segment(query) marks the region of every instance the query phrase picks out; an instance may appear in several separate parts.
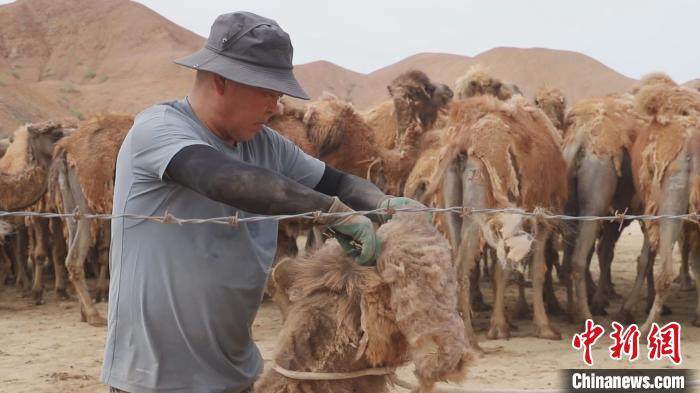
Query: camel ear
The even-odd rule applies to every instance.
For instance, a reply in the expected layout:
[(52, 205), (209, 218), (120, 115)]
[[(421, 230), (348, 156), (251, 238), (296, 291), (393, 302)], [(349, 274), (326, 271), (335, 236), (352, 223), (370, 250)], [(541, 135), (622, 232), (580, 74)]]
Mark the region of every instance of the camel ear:
[(394, 95), (394, 94), (393, 90), (391, 86), (387, 86), (387, 90), (390, 96), (393, 97)]

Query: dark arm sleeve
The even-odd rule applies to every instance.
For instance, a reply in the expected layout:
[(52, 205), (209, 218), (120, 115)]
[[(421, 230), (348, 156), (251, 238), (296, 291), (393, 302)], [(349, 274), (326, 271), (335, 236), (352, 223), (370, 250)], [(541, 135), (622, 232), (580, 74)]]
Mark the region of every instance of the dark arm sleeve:
[(361, 211), (375, 210), (379, 202), (385, 195), (379, 188), (369, 181), (356, 176), (339, 171), (328, 165), (326, 165), (323, 175), (315, 190), (330, 196), (336, 196), (353, 209)]
[(212, 199), (251, 213), (268, 215), (283, 214), (294, 214), (311, 211), (326, 211), (332, 203), (332, 198), (275, 172), (248, 164), (231, 158), (209, 146), (203, 145), (194, 145), (185, 147), (175, 154), (168, 164), (165, 175), (168, 180), (178, 183)]

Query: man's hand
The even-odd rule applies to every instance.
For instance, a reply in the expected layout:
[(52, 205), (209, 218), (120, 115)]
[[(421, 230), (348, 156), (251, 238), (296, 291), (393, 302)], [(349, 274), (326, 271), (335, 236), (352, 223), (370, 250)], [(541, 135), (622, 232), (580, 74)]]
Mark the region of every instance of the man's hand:
[[(396, 197), (388, 195), (383, 198), (379, 201), (377, 208), (380, 209), (389, 209), (412, 208), (427, 208), (419, 202), (409, 198), (403, 197)], [(392, 218), (391, 214), (385, 214), (383, 218), (383, 222), (386, 222)], [(432, 212), (426, 212), (426, 216), (429, 222), (432, 222)]]
[[(380, 253), (381, 247), (380, 241), (377, 237), (372, 223), (367, 217), (360, 215), (350, 215), (341, 217), (322, 217), (317, 221), (326, 225), (335, 232), (340, 235), (337, 239), (347, 254), (355, 258), (356, 262), (362, 265), (371, 264), (375, 262)], [(344, 204), (335, 196), (333, 203), (327, 213), (333, 213), (352, 212), (354, 211)], [(357, 248), (353, 246), (355, 242), (360, 249), (359, 254)]]

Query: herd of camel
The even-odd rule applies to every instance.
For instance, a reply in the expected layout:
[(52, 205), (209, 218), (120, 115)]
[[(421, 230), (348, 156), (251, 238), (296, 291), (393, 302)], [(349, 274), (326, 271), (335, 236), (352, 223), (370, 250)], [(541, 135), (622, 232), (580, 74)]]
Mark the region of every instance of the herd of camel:
[[(570, 106), (559, 89), (543, 88), (531, 101), (523, 96), (516, 85), (493, 77), (484, 68), (474, 67), (455, 83), (454, 88), (432, 82), (422, 71), (413, 70), (397, 76), (387, 88), (390, 99), (363, 113), (331, 94), (303, 105), (285, 102), (268, 124), (307, 152), (340, 170), (371, 180), (387, 194), (408, 196), (432, 207), (463, 207), (461, 214), (437, 213), (432, 221), (449, 240), (457, 273), (459, 308), (470, 342), (476, 343), (471, 321), (471, 310), (485, 308), (479, 288), (481, 270), (491, 276), (495, 295), (487, 338), (509, 338), (511, 326), (505, 311), (505, 287), (511, 277), (520, 275), (518, 311), (527, 314), (523, 276), (532, 280), (533, 319), (537, 338), (558, 339), (562, 336), (550, 323), (548, 313), (566, 312), (577, 322), (605, 312), (610, 297), (616, 295), (611, 278), (614, 245), (625, 222), (590, 221), (562, 222), (549, 219), (545, 215), (475, 214), (473, 208), (521, 208), (533, 212), (588, 216), (609, 216), (617, 213), (663, 215), (697, 214), (700, 210), (700, 86), (679, 86), (665, 74), (649, 74), (629, 91), (582, 99)], [(44, 279), (52, 266), (56, 295), (66, 298), (68, 280), (74, 285), (83, 320), (97, 327), (106, 323), (93, 304), (107, 298), (110, 221), (82, 219), (83, 214), (111, 213), (115, 163), (120, 145), (134, 120), (128, 115), (103, 114), (83, 122), (50, 121), (24, 125), (14, 132), (0, 161), (0, 210), (49, 212), (75, 214), (70, 220), (10, 217), (0, 227), (5, 234), (0, 253), (0, 289), (9, 284), (10, 277), (40, 305), (44, 295)], [(692, 288), (691, 267), (700, 299), (700, 221), (669, 219), (642, 222), (644, 237), (635, 283), (619, 312), (626, 322), (632, 322), (646, 280), (648, 314), (640, 328), (647, 330), (661, 315), (673, 281), (672, 251), (678, 242), (683, 260), (679, 278), (683, 288)], [(283, 222), (280, 226), (277, 259), (298, 253), (296, 238), (306, 228), (303, 222)], [(567, 290), (567, 307), (561, 307), (554, 294), (554, 274)], [(86, 261), (94, 261), (97, 289), (90, 292), (86, 282)], [(595, 247), (601, 267), (597, 285), (588, 270)], [(693, 325), (700, 326), (700, 301)], [(657, 253), (661, 261), (655, 272), (652, 267)]]

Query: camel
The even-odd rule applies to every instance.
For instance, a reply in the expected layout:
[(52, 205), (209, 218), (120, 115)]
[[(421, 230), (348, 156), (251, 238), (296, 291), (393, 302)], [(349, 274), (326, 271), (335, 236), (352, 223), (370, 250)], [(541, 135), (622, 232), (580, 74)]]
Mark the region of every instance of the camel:
[(453, 95), (452, 89), (443, 84), (434, 84), (422, 71), (412, 70), (397, 76), (387, 87), (391, 99), (383, 102), (362, 115), (371, 128), (375, 130), (375, 141), (385, 149), (394, 149), (397, 145), (411, 123), (418, 116), (421, 128), (426, 131), (433, 129), (441, 116), (447, 109)]
[[(457, 292), (455, 274), (448, 243), (425, 218), (423, 213), (400, 212), (376, 231), (383, 247), (376, 266), (359, 266), (344, 253), (336, 240), (330, 240), (310, 256), (286, 261), (273, 272), (291, 301), (287, 318), (280, 332), (273, 366), (266, 369), (254, 387), (254, 392), (303, 392), (310, 393), (333, 392), (388, 392), (392, 369), (412, 361), (419, 384), (413, 392), (432, 393), (438, 380), (460, 380), (473, 357), (457, 309)], [(329, 380), (311, 380), (305, 375), (292, 375), (296, 372), (329, 373), (360, 373), (356, 378)], [(362, 374), (367, 369), (380, 372), (374, 374)]]
[[(666, 214), (675, 215), (688, 213), (697, 214), (700, 210), (700, 107), (700, 92), (666, 83), (657, 83), (641, 87), (634, 100), (639, 111), (651, 117), (649, 126), (640, 132), (631, 150), (631, 158), (635, 188), (643, 203), (645, 214), (661, 215)], [(648, 332), (652, 322), (657, 322), (663, 310), (664, 302), (669, 295), (672, 278), (672, 251), (682, 231), (688, 244), (689, 260), (695, 276), (696, 289), (700, 300), (700, 238), (696, 221), (686, 225), (680, 220), (644, 221), (646, 252), (640, 260), (640, 270), (650, 270), (656, 253), (661, 257), (661, 267), (654, 273), (654, 286), (656, 291), (653, 304), (641, 329)], [(625, 303), (624, 312), (631, 313), (631, 308), (636, 302), (636, 294), (632, 294)], [(699, 300), (693, 325), (700, 326), (700, 304)]]
[[(58, 143), (54, 153), (50, 179), (50, 189), (59, 212), (70, 213), (77, 211), (83, 214), (109, 214), (112, 210), (112, 200), (116, 160), (120, 146), (133, 123), (133, 116), (106, 114), (97, 116), (81, 124), (78, 130)], [(100, 316), (91, 299), (85, 279), (84, 265), (88, 252), (93, 245), (97, 245), (100, 263), (100, 274), (97, 287), (97, 298), (106, 297), (108, 290), (107, 276), (110, 235), (110, 223), (106, 221), (75, 219), (67, 221), (67, 254), (65, 262), (69, 279), (74, 286), (81, 306), (81, 319), (94, 327), (106, 325), (106, 319)]]
[(564, 94), (558, 88), (548, 88), (544, 87), (538, 91), (534, 99), (535, 105), (541, 109), (545, 113), (552, 123), (555, 128), (563, 134), (564, 122), (567, 104)]
[[(638, 131), (646, 126), (646, 120), (638, 114), (627, 96), (587, 97), (576, 103), (567, 114), (565, 122), (565, 136), (563, 144), (563, 152), (568, 168), (570, 196), (566, 213), (574, 215), (597, 216), (611, 215), (617, 212), (634, 211), (634, 191), (630, 163), (629, 152)], [(592, 318), (592, 314), (604, 315), (608, 297), (615, 295), (610, 276), (615, 244), (620, 235), (618, 223), (602, 223), (591, 221), (579, 221), (565, 242), (570, 245), (564, 256), (564, 270), (573, 274), (572, 279), (566, 277), (569, 312), (572, 318), (581, 321)], [(600, 281), (589, 305), (589, 287), (593, 287), (588, 268), (595, 240), (598, 239), (598, 257), (600, 265)]]
[(455, 85), (455, 92), (457, 100), (463, 100), (467, 98), (482, 95), (489, 95), (494, 96), (501, 100), (507, 100), (516, 95), (522, 95), (521, 91), (514, 83), (502, 81), (492, 76), (485, 67), (478, 64), (471, 67), (464, 76), (457, 79)]
[[(452, 103), (450, 118), (451, 129), (432, 182), (424, 194), (423, 201), (428, 200), (442, 186), (445, 206), (466, 206), (470, 208), (507, 208), (518, 207), (530, 210), (541, 208), (556, 212), (562, 212), (567, 195), (565, 164), (559, 146), (558, 134), (542, 111), (529, 105), (523, 97), (514, 97), (506, 103), (488, 94)], [(475, 342), (472, 328), (469, 304), (472, 270), (481, 253), (484, 242), (497, 251), (494, 276), (495, 302), (489, 330), (487, 334), (488, 338), (505, 338), (510, 336), (510, 327), (505, 316), (504, 289), (506, 272), (521, 267), (529, 253), (533, 252), (534, 320), (539, 338), (560, 339), (560, 334), (551, 327), (545, 309), (543, 297), (546, 243), (553, 231), (551, 223), (537, 219), (527, 219), (519, 215), (502, 214), (486, 215), (470, 215), (466, 210), (462, 217), (451, 213), (447, 221), (451, 243), (455, 249), (460, 291), (460, 308), (470, 341)], [(548, 182), (539, 182), (544, 177)]]
[[(22, 126), (14, 132), (12, 141), (0, 161), (0, 210), (8, 211), (28, 209), (40, 201), (46, 192), (48, 172), (54, 144), (71, 131), (74, 125), (68, 121), (47, 121)], [(25, 268), (27, 230), (22, 219), (11, 220), (15, 227), (15, 239), (14, 252), (15, 271), (17, 282), (22, 284), (23, 288), (28, 289), (30, 281)], [(4, 275), (0, 279), (4, 283)]]

